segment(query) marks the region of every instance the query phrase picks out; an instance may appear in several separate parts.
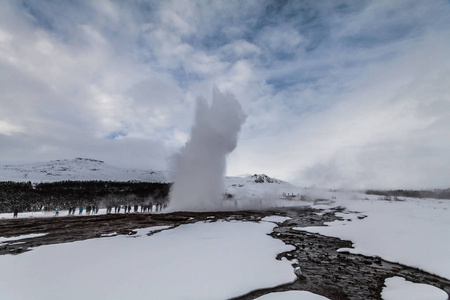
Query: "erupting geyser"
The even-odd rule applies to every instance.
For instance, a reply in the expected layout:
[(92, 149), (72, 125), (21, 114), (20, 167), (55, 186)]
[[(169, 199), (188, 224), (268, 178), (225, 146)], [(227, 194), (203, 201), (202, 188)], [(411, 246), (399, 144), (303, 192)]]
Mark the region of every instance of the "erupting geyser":
[(203, 98), (197, 98), (195, 119), (191, 131), (190, 138), (186, 144), (173, 159), (173, 178), (174, 182), (170, 194), (170, 210), (177, 211), (199, 211), (216, 210), (221, 208), (224, 190), (224, 177), (226, 169), (226, 156), (236, 148), (238, 135), (246, 117), (239, 103), (231, 93), (222, 93), (214, 87), (211, 105)]

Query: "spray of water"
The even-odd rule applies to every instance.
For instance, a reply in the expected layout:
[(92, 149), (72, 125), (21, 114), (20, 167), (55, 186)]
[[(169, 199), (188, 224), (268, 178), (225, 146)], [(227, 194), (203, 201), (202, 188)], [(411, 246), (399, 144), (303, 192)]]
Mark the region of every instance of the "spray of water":
[(203, 98), (197, 99), (195, 119), (191, 131), (190, 138), (184, 147), (173, 157), (172, 166), (174, 184), (171, 189), (169, 209), (173, 211), (204, 211), (221, 209), (224, 189), (224, 177), (226, 169), (226, 156), (236, 148), (238, 135), (246, 117), (239, 103), (231, 93), (222, 93), (214, 87), (211, 105)]

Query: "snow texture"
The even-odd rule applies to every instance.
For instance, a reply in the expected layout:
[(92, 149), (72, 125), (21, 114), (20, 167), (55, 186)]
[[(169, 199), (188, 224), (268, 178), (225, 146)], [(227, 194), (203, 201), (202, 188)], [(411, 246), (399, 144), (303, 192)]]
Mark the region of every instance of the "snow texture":
[(282, 292), (272, 293), (256, 298), (258, 300), (326, 300), (330, 299), (310, 292), (304, 291), (285, 291), (287, 292)]
[(241, 295), (255, 289), (275, 286), (294, 281), (296, 277), (290, 262), (275, 260), (276, 254), (294, 249), (267, 235), (277, 225), (267, 222), (256, 223), (250, 222), (231, 222), (219, 221), (212, 223), (199, 223), (184, 225), (147, 236), (146, 233), (162, 228), (139, 229), (135, 236), (106, 237), (71, 243), (43, 246), (19, 255), (8, 255), (0, 256), (0, 288), (2, 299), (18, 300), (23, 299), (47, 300), (56, 299), (212, 299), (225, 299)]
[(402, 300), (406, 299), (411, 300), (447, 300), (448, 296), (445, 292), (440, 289), (430, 285), (422, 284), (415, 283), (408, 281), (401, 277), (392, 277), (385, 280), (385, 286), (382, 291), (381, 295), (383, 300)]

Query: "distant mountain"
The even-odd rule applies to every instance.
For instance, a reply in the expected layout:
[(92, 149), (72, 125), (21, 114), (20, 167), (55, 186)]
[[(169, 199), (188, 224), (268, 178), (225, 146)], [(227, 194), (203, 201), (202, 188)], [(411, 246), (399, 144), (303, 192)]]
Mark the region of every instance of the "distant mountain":
[[(170, 182), (169, 172), (165, 171), (143, 170), (121, 168), (109, 165), (102, 161), (85, 158), (77, 158), (73, 159), (67, 159), (16, 165), (0, 165), (0, 181), (27, 182), (37, 182), (82, 181), (122, 181), (157, 182)], [(289, 183), (278, 179), (272, 178), (264, 174), (256, 174), (240, 177), (225, 177), (225, 186), (227, 193), (251, 197), (257, 197), (280, 190), (287, 191), (295, 187)]]
[(298, 193), (299, 188), (287, 182), (278, 179), (272, 178), (264, 174), (256, 174), (240, 177), (226, 177), (225, 182), (226, 188), (226, 192), (236, 198), (255, 199), (268, 198), (272, 199), (281, 195), (281, 193)]
[(237, 185), (243, 185), (248, 184), (246, 185), (262, 184), (266, 185), (267, 184), (277, 186), (275, 185), (288, 186), (293, 186), (289, 183), (278, 179), (272, 178), (264, 174), (253, 174), (255, 175), (250, 175), (239, 177), (226, 177), (226, 182), (227, 184), (231, 184), (232, 186)]
[(168, 173), (164, 171), (142, 170), (120, 168), (108, 165), (102, 161), (85, 158), (77, 158), (73, 159), (68, 159), (17, 165), (0, 165), (0, 181), (4, 181), (27, 182), (25, 181), (38, 182), (75, 181), (130, 181), (153, 182), (167, 182)]

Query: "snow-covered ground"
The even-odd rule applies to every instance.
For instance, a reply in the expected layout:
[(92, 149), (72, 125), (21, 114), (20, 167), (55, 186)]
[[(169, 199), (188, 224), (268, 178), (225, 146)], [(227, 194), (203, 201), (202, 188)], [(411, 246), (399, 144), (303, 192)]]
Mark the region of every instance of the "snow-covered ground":
[(319, 205), (324, 209), (334, 206), (345, 206), (348, 212), (338, 215), (345, 219), (341, 221), (329, 222), (327, 226), (298, 228), (296, 229), (353, 241), (353, 248), (339, 250), (371, 256), (378, 256), (388, 261), (401, 263), (410, 266), (416, 267), (425, 271), (450, 279), (450, 241), (449, 237), (450, 227), (450, 200), (401, 198), (405, 201), (392, 201), (378, 200), (378, 196), (358, 195), (348, 195), (335, 193), (335, 203), (328, 205)]
[[(57, 217), (63, 217), (68, 215), (68, 210), (60, 210), (57, 216), (54, 211), (47, 211), (25, 212), (20, 212), (19, 211), (17, 219), (26, 218), (36, 218)], [(0, 219), (8, 219), (13, 218), (13, 213), (1, 213), (0, 215)], [(101, 210), (100, 208), (98, 214), (106, 214), (106, 208), (102, 208)], [(82, 215), (79, 215), (78, 211), (73, 215), (76, 216), (86, 216), (85, 212), (84, 211)]]
[[(270, 199), (272, 206), (301, 206), (310, 205), (316, 208), (326, 209), (342, 205), (347, 210), (343, 213), (337, 214), (345, 220), (332, 222), (325, 226), (300, 228), (296, 229), (353, 241), (353, 248), (339, 250), (371, 256), (378, 256), (388, 261), (401, 263), (410, 266), (450, 279), (450, 240), (448, 236), (450, 229), (450, 200), (401, 198), (402, 201), (391, 201), (379, 200), (379, 196), (375, 196), (353, 193), (338, 193), (317, 190), (308, 197), (318, 197), (329, 200), (328, 204), (315, 205), (308, 201), (279, 199), (278, 197)], [(28, 217), (43, 217), (54, 216), (54, 212), (35, 212), (33, 213), (19, 213), (19, 218)], [(0, 214), (0, 218), (12, 218), (12, 213), (8, 214)], [(68, 212), (61, 211), (59, 215), (63, 217)], [(255, 202), (249, 201), (254, 207), (258, 207)], [(299, 194), (304, 190), (297, 187)], [(106, 213), (101, 208), (100, 213)]]
[[(392, 201), (380, 200), (380, 196), (368, 195), (355, 192), (333, 192), (320, 189), (301, 189), (288, 184), (278, 186), (275, 195), (271, 195), (264, 190), (272, 187), (266, 184), (263, 189), (259, 190), (252, 185), (248, 188), (242, 187), (247, 194), (240, 196), (244, 201), (248, 201), (245, 196), (253, 196), (253, 199), (264, 198), (263, 206), (270, 204), (277, 207), (301, 206), (310, 205), (315, 208), (326, 209), (341, 206), (346, 208), (345, 213), (335, 213), (344, 220), (327, 223), (326, 226), (299, 228), (295, 229), (353, 241), (353, 248), (339, 250), (371, 256), (378, 256), (386, 260), (412, 266), (439, 276), (450, 279), (450, 239), (448, 238), (450, 230), (450, 199), (421, 199), (400, 197), (400, 201)], [(446, 293), (439, 289), (427, 285), (408, 282), (404, 283), (398, 278), (394, 280), (387, 280), (383, 296), (384, 300), (421, 299), (447, 299)], [(280, 295), (276, 294), (273, 299), (291, 299), (291, 294)], [(429, 298), (409, 297), (411, 290), (415, 291), (415, 295), (428, 295)], [(309, 199), (321, 199), (328, 200), (316, 205)], [(281, 193), (293, 196), (280, 198)], [(296, 195), (303, 195), (303, 201)], [(266, 199), (262, 195), (270, 195)], [(239, 193), (238, 189), (233, 191)]]
[[(277, 261), (273, 258), (278, 253), (292, 248), (266, 236), (274, 226), (267, 223), (284, 221), (290, 218), (271, 216), (262, 219), (262, 223), (238, 222), (195, 223), (172, 229), (168, 226), (162, 226), (138, 229), (136, 235), (128, 237), (124, 236), (105, 235), (104, 238), (59, 245), (44, 246), (18, 256), (0, 256), (0, 293), (6, 299), (81, 299), (96, 299), (100, 298), (117, 299), (139, 299), (151, 296), (152, 299), (224, 299), (242, 294), (251, 289), (274, 286), (295, 279), (288, 261)], [(439, 289), (428, 285), (412, 283), (401, 277), (387, 278), (382, 293), (383, 300), (447, 300), (447, 294)], [(256, 299), (267, 300), (288, 300), (292, 299), (311, 300), (325, 300), (329, 298), (304, 291), (289, 291), (267, 294)], [(46, 234), (30, 234), (8, 238), (0, 238), (0, 242), (41, 236)], [(158, 230), (166, 230), (149, 237), (147, 233)]]
[(404, 278), (395, 276), (397, 277), (392, 277), (385, 280), (385, 286), (386, 286), (383, 290), (381, 295), (383, 300), (400, 300), (404, 299), (411, 300), (447, 300), (448, 298), (447, 294), (443, 291), (435, 287), (429, 285), (423, 284), (419, 284), (407, 281)]
[(199, 223), (184, 225), (147, 236), (148, 232), (163, 228), (153, 228), (139, 229), (137, 235), (108, 237), (71, 243), (42, 246), (20, 255), (0, 255), (0, 291), (2, 299), (141, 299), (145, 298), (158, 299), (225, 299), (243, 294), (251, 290), (263, 287), (270, 287), (294, 281), (295, 277), (291, 263), (285, 260), (279, 261), (274, 258), (280, 252), (292, 250), (292, 247), (267, 235), (276, 225), (270, 222), (233, 222), (220, 221), (211, 223)]
[(257, 298), (257, 300), (327, 300), (328, 298), (305, 291), (287, 291), (285, 292), (271, 293)]
[[(398, 277), (391, 278), (388, 278), (385, 283), (386, 286), (383, 290), (381, 295), (383, 300), (447, 300), (447, 294), (441, 290), (432, 286), (423, 284), (418, 284), (406, 281), (404, 278)], [(305, 291), (288, 291), (286, 292), (271, 293), (257, 298), (257, 300), (327, 300), (328, 298)]]

